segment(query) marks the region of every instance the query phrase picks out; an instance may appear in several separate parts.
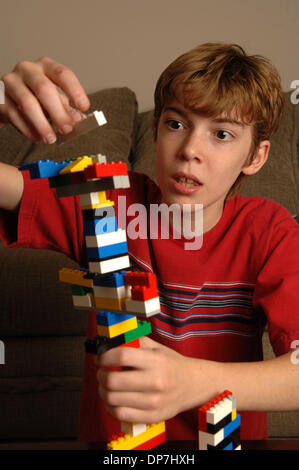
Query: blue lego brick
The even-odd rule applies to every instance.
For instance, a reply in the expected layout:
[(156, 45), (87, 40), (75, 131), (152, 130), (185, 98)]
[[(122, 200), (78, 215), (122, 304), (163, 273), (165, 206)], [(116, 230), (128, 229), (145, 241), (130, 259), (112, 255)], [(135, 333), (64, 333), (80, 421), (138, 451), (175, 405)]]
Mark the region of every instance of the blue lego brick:
[(87, 248), (87, 253), (89, 260), (103, 259), (114, 256), (127, 253), (128, 251), (127, 243), (126, 242), (122, 242), (120, 243), (116, 243), (116, 244), (99, 247), (91, 247)]
[(222, 449), (224, 450), (233, 450), (233, 442), (230, 442), (227, 446)]
[(52, 177), (58, 175), (61, 170), (68, 165), (69, 165), (70, 161), (56, 162), (49, 160), (40, 160), (33, 162), (24, 164), (19, 167), (19, 171), (29, 170), (31, 179), (46, 178)]
[(101, 311), (96, 314), (97, 324), (98, 325), (109, 326), (117, 324), (129, 319), (135, 317), (135, 315), (118, 313), (111, 312), (105, 311)]
[(240, 416), (241, 415), (237, 414), (236, 418), (223, 428), (224, 434), (224, 438), (225, 438), (229, 435), (235, 430), (239, 427), (240, 427)]
[(117, 231), (117, 221), (115, 216), (113, 217), (105, 217), (100, 219), (90, 220), (83, 220), (84, 230), (84, 231), (85, 236), (92, 236)]
[(112, 273), (104, 276), (95, 276), (93, 280), (94, 282), (94, 286), (113, 287), (117, 287), (124, 286), (124, 281), (123, 276), (126, 271), (121, 271), (119, 272)]

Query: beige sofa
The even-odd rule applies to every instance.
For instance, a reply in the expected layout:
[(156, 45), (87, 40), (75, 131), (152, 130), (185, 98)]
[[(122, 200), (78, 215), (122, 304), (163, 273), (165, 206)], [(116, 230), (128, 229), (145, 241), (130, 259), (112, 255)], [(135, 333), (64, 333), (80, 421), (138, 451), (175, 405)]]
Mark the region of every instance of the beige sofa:
[[(28, 249), (11, 249), (0, 245), (1, 306), (0, 325), (0, 338), (5, 346), (5, 364), (0, 366), (0, 440), (55, 439), (76, 437), (77, 431), (86, 326), (86, 313), (73, 310), (69, 286), (59, 283), (57, 273), (61, 267), (77, 265), (62, 253)], [(101, 153), (107, 155), (108, 160), (123, 160), (134, 170), (146, 173), (155, 179), (155, 157), (151, 127), (152, 111), (138, 113), (138, 109), (135, 94), (127, 88), (103, 90), (90, 96), (93, 109), (103, 110), (108, 120), (108, 124), (86, 135), (69, 142), (60, 147), (29, 143), (10, 126), (0, 129), (0, 161), (16, 164), (42, 159), (62, 160), (83, 155)], [(269, 162), (259, 174), (247, 180), (241, 192), (246, 195), (258, 195), (276, 200), (287, 208), (293, 216), (299, 215), (299, 107), (291, 104), (289, 95), (286, 95), (285, 111), (280, 128), (273, 140)], [(269, 413), (269, 436), (299, 436), (299, 412), (291, 413)], [(265, 333), (264, 351), (266, 359), (273, 354)]]

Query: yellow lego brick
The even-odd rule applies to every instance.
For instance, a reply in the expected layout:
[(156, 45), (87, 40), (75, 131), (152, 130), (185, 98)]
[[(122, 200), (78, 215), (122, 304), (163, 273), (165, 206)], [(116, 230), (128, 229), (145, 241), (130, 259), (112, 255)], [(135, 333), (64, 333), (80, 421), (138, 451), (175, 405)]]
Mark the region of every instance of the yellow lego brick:
[(137, 328), (138, 324), (137, 323), (137, 319), (138, 318), (134, 317), (114, 325), (109, 326), (97, 325), (97, 331), (99, 336), (103, 336), (107, 337), (112, 338), (119, 335), (131, 330)]
[(125, 301), (128, 297), (122, 298), (111, 298), (95, 297), (95, 307), (101, 309), (105, 309), (110, 310), (108, 309), (117, 310), (121, 310), (125, 309)]
[(135, 436), (131, 436), (130, 434), (126, 434), (122, 437), (120, 437), (115, 440), (110, 441), (107, 445), (107, 450), (130, 450), (161, 434), (165, 432), (165, 422), (163, 421), (156, 424), (151, 424), (146, 426), (146, 431)]
[(231, 417), (232, 422), (235, 418), (236, 420), (237, 413), (236, 408), (232, 410)]
[(82, 156), (84, 157), (79, 157), (61, 170), (58, 174), (65, 174), (73, 172), (82, 171), (88, 166), (92, 164), (93, 164), (93, 158), (88, 156)]
[(93, 288), (93, 280), (91, 279), (84, 279), (84, 277), (83, 277), (85, 273), (79, 270), (67, 268), (63, 268), (59, 270), (59, 279), (62, 283), (63, 282), (76, 285)]

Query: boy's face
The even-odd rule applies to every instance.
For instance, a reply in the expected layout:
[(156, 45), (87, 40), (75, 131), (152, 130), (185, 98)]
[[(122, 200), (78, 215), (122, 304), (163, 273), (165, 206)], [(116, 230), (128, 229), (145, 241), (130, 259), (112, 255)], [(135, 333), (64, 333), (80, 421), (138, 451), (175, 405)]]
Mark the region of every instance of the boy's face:
[(156, 143), (157, 163), (157, 179), (162, 195), (162, 202), (168, 204), (203, 204), (203, 214), (204, 232), (212, 228), (220, 220), (223, 210), (225, 198), (241, 171), (247, 174), (256, 173), (266, 161), (270, 143), (266, 141), (261, 143), (253, 161), (249, 166), (244, 167), (250, 152), (252, 141), (252, 127), (244, 124), (239, 121), (222, 117), (215, 118), (205, 117), (186, 108), (178, 101), (172, 100), (163, 111), (159, 120)]

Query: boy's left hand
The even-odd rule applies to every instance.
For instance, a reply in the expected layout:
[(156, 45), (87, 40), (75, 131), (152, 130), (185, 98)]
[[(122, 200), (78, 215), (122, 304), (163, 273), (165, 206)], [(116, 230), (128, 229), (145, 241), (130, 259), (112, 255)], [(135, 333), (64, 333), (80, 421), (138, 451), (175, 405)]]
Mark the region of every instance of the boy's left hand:
[[(154, 423), (171, 418), (189, 407), (188, 398), (190, 394), (193, 360), (178, 353), (146, 337), (141, 337), (140, 342), (140, 348), (118, 347), (112, 349), (99, 356), (97, 363), (99, 367), (97, 374), (99, 385), (99, 394), (106, 404), (108, 412), (118, 420), (131, 422)], [(107, 366), (118, 366), (124, 369), (119, 371), (109, 371)]]

